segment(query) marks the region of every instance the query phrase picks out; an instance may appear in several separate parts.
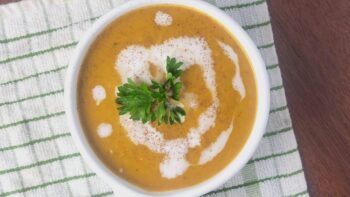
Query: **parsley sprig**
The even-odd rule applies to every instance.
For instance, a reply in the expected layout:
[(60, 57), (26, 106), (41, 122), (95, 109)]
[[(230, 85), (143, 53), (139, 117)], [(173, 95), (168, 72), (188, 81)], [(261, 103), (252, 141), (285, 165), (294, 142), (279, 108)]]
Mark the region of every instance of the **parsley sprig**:
[(132, 120), (139, 120), (144, 123), (157, 121), (160, 124), (164, 123), (168, 124), (181, 123), (181, 117), (187, 115), (179, 103), (181, 89), (183, 85), (180, 79), (182, 72), (180, 68), (183, 64), (182, 62), (177, 62), (175, 58), (166, 57), (166, 79), (164, 83), (159, 83), (153, 80), (152, 80), (150, 85), (143, 82), (138, 84), (130, 79), (124, 84), (118, 88), (117, 98), (116, 101), (120, 115), (129, 114)]

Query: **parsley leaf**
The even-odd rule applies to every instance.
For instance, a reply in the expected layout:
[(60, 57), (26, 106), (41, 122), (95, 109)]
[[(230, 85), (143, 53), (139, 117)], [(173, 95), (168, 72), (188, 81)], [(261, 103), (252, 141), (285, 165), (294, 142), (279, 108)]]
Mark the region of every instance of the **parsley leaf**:
[(177, 62), (175, 58), (167, 57), (166, 62), (166, 80), (163, 84), (152, 80), (150, 85), (143, 83), (138, 84), (128, 78), (128, 82), (118, 87), (118, 92), (116, 101), (120, 115), (129, 114), (131, 119), (141, 121), (144, 123), (157, 121), (159, 125), (163, 123), (168, 124), (181, 123), (181, 117), (187, 114), (179, 104), (181, 89), (183, 85), (179, 78), (183, 71), (179, 68), (184, 64), (181, 62)]

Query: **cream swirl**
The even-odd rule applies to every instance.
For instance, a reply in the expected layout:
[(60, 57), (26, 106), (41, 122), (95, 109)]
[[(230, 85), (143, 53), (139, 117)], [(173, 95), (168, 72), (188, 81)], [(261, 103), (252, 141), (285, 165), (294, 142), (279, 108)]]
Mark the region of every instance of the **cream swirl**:
[[(174, 57), (185, 64), (181, 67), (184, 71), (194, 65), (199, 65), (203, 72), (203, 78), (211, 94), (212, 99), (212, 103), (199, 117), (197, 127), (190, 128), (186, 137), (172, 140), (166, 140), (161, 132), (156, 129), (149, 124), (144, 124), (139, 121), (130, 120), (128, 115), (120, 116), (120, 122), (126, 131), (129, 139), (135, 144), (141, 144), (145, 146), (153, 152), (165, 154), (164, 158), (159, 167), (162, 176), (169, 179), (174, 178), (184, 173), (190, 165), (186, 159), (186, 155), (189, 149), (200, 145), (202, 135), (206, 133), (209, 129), (214, 127), (219, 103), (216, 87), (214, 67), (211, 50), (204, 38), (200, 37), (185, 37), (174, 38), (170, 39), (159, 45), (155, 45), (148, 48), (138, 45), (133, 45), (129, 46), (118, 54), (115, 68), (121, 77), (123, 84), (130, 78), (136, 81), (143, 81), (150, 84), (151, 79), (151, 75), (149, 71), (150, 63), (154, 65), (160, 70), (166, 71), (164, 63), (167, 56)], [(201, 159), (198, 164), (202, 165), (214, 158), (223, 149), (232, 130), (232, 123), (231, 126), (220, 135), (211, 149), (205, 149), (202, 154), (204, 159)], [(223, 47), (224, 52), (228, 57), (233, 50), (226, 50), (227, 45), (218, 44)]]

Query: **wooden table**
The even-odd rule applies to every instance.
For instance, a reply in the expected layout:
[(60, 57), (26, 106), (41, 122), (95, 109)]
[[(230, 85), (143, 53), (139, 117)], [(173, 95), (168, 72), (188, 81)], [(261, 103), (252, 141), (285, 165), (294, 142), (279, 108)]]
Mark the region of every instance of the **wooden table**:
[(269, 9), (271, 17), (276, 46), (285, 87), (287, 99), (300, 151), (311, 196), (350, 196), (350, 0), (268, 0)]
[[(329, 196), (333, 197), (342, 196), (350, 196), (350, 0), (268, 0), (269, 10), (271, 15), (273, 30), (288, 102), (300, 151), (311, 196)], [(17, 1), (19, 0), (0, 0), (0, 4)]]

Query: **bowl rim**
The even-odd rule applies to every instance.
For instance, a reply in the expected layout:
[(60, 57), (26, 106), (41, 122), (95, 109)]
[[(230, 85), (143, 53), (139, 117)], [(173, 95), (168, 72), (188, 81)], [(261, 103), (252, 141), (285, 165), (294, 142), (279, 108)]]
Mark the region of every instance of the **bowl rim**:
[[(143, 196), (198, 196), (211, 191), (223, 184), (236, 174), (248, 161), (251, 158), (264, 134), (268, 119), (270, 106), (270, 91), (268, 75), (264, 62), (256, 46), (246, 32), (242, 29), (240, 25), (218, 8), (206, 2), (195, 0), (140, 0), (136, 1), (129, 1), (113, 9), (96, 21), (79, 42), (70, 61), (69, 66), (67, 70), (64, 91), (64, 101), (67, 120), (69, 128), (75, 144), (84, 159), (91, 169), (110, 186), (117, 193), (122, 195)], [(89, 143), (84, 133), (79, 119), (79, 115), (77, 105), (77, 84), (81, 65), (91, 45), (99, 34), (113, 21), (119, 17), (133, 10), (144, 7), (162, 4), (184, 6), (206, 14), (224, 26), (229, 33), (238, 41), (251, 63), (255, 77), (257, 89), (257, 110), (254, 124), (250, 134), (244, 145), (234, 159), (228, 165), (213, 176), (206, 180), (195, 185), (179, 189), (162, 192), (158, 192), (146, 191), (116, 175), (100, 160)]]

